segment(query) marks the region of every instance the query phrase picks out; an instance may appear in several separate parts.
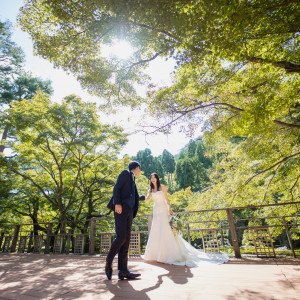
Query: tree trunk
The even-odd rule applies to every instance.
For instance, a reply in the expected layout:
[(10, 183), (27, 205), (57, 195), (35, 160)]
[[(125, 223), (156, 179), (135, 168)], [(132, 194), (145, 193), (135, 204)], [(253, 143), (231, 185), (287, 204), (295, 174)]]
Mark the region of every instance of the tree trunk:
[(61, 213), (61, 223), (60, 230), (60, 234), (65, 234), (66, 232), (66, 223), (67, 221), (65, 213)]
[(7, 126), (6, 126), (3, 131), (2, 138), (1, 138), (0, 153), (3, 153), (5, 148), (5, 144), (4, 146), (3, 142), (4, 144), (6, 140), (8, 135), (8, 130)]

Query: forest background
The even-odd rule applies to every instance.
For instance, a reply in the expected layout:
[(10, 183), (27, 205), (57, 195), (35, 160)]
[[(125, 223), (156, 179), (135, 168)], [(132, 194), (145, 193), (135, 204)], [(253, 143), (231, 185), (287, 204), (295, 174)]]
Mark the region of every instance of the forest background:
[[(299, 74), (300, 70), (298, 1), (237, 1), (220, 3), (215, 1), (61, 1), (34, 0), (26, 2), (20, 11), (18, 23), (32, 37), (35, 53), (62, 69), (73, 74), (88, 92), (102, 99), (102, 105), (84, 101), (77, 95), (69, 95), (59, 103), (51, 100), (51, 82), (34, 76), (23, 69), (24, 53), (11, 39), (11, 25), (1, 21), (1, 46), (0, 85), (2, 139), (0, 203), (1, 223), (44, 222), (68, 222), (108, 216), (106, 205), (112, 193), (112, 188), (119, 173), (133, 159), (140, 160), (144, 174), (136, 182), (141, 193), (147, 193), (150, 173), (157, 172), (168, 187), (171, 204), (174, 211), (190, 211), (214, 208), (299, 201), (300, 156), (299, 141), (300, 118), (299, 89)], [(121, 126), (103, 123), (99, 117), (100, 112), (112, 113), (125, 107), (143, 110), (156, 120), (148, 124), (142, 119), (139, 129), (147, 135), (162, 132), (168, 135), (178, 123), (186, 133), (192, 135), (201, 127), (202, 135), (194, 137), (175, 157), (165, 149), (160, 156), (152, 156), (151, 148), (138, 151), (136, 156), (119, 158), (118, 154), (127, 141), (127, 135)], [(176, 63), (171, 86), (156, 87), (144, 71), (146, 66), (158, 57), (173, 59)], [(128, 60), (101, 56), (101, 45), (111, 45), (116, 40), (129, 40), (135, 50)], [(271, 214), (292, 215), (299, 213), (299, 206), (293, 205), (246, 212), (254, 216), (262, 218)], [(140, 214), (151, 214), (151, 203), (141, 203)], [(147, 94), (143, 97), (137, 93), (137, 85), (147, 86)], [(294, 240), (299, 240), (299, 228), (293, 228), (291, 233)], [(281, 233), (274, 228), (273, 235), (277, 237)], [(39, 230), (46, 231), (42, 225)]]

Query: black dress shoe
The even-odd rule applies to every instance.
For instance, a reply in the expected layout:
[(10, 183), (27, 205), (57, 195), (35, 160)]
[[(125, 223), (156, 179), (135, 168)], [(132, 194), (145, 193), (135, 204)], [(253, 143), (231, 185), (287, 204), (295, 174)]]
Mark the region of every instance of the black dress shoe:
[(133, 273), (128, 270), (124, 271), (119, 271), (118, 276), (118, 277), (120, 280), (124, 280), (124, 278), (126, 278), (130, 280), (132, 279), (136, 279), (137, 277), (141, 276), (141, 274), (135, 273)]
[(105, 272), (108, 279), (109, 280), (111, 280), (113, 270), (112, 269), (112, 263), (110, 263), (106, 262), (105, 268)]

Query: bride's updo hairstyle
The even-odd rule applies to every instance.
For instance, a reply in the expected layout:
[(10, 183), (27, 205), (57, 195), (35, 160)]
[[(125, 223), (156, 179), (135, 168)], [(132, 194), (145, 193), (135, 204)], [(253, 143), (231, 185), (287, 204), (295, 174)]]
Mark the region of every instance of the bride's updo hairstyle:
[(154, 187), (153, 183), (151, 181), (151, 177), (154, 176), (157, 180), (157, 191), (160, 190), (160, 186), (161, 186), (158, 174), (156, 173), (152, 173), (150, 176), (150, 188), (151, 192), (153, 191)]

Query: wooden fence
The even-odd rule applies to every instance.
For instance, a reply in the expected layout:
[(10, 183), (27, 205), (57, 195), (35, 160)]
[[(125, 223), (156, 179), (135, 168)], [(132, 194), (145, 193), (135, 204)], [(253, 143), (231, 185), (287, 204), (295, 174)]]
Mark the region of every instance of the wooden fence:
[[(280, 237), (287, 241), (287, 245), (292, 256), (296, 257), (294, 245), (299, 244), (300, 228), (300, 202), (294, 202), (242, 207), (221, 208), (194, 211), (178, 212), (174, 214), (186, 225), (182, 234), (189, 242), (198, 247), (200, 245), (205, 252), (218, 252), (232, 246), (235, 258), (240, 258), (243, 245), (243, 237), (248, 236), (247, 241), (255, 248), (255, 252), (258, 257), (276, 257), (274, 246), (274, 241)], [(22, 224), (5, 224), (0, 227), (0, 251), (5, 252), (58, 254), (72, 254), (107, 255), (114, 235), (114, 219), (109, 217), (74, 222), (70, 221), (65, 224), (57, 223)], [(134, 220), (129, 252), (130, 256), (139, 256), (143, 253), (152, 221), (152, 215), (137, 216)], [(292, 211), (292, 214), (278, 215), (276, 208), (284, 206), (287, 212)], [(264, 210), (264, 217), (256, 217), (252, 215), (260, 210)]]

